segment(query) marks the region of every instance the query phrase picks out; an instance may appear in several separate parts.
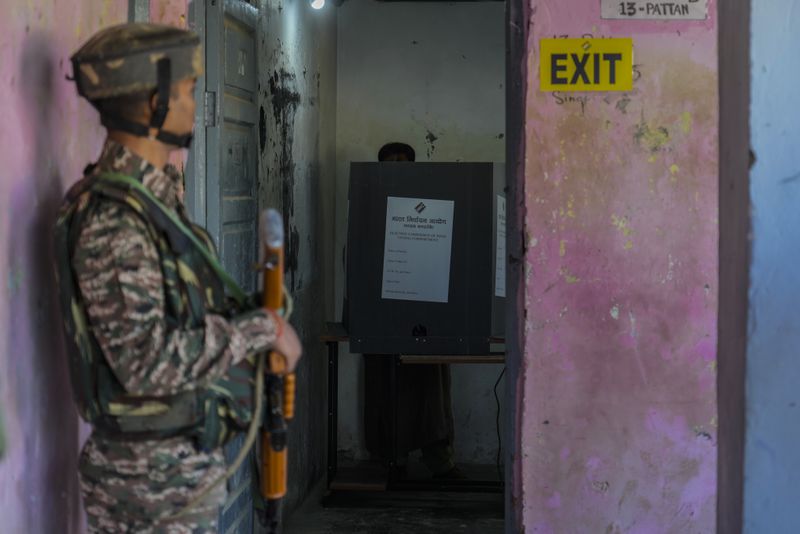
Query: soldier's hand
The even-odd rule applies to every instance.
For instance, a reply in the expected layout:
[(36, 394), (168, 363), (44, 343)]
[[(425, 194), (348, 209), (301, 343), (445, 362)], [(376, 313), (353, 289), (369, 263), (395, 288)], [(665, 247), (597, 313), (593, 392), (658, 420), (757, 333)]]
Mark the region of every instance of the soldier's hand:
[(296, 332), (292, 326), (282, 318), (278, 317), (279, 324), (278, 327), (280, 334), (274, 343), (272, 349), (285, 357), (289, 373), (294, 371), (302, 355), (302, 346)]

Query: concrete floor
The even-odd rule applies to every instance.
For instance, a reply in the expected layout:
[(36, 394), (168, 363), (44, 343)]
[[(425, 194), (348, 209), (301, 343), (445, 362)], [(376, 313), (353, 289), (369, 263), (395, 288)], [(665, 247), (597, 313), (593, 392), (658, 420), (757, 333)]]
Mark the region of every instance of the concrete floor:
[(472, 517), (468, 514), (448, 513), (442, 511), (422, 508), (319, 508), (294, 515), (286, 526), (285, 534), (469, 534), (503, 534), (504, 520), (500, 518)]
[[(422, 487), (415, 491), (386, 491), (385, 469), (376, 464), (341, 461), (333, 491), (327, 492), (320, 485), (300, 509), (287, 518), (283, 534), (502, 534), (504, 530), (503, 510), (504, 506), (503, 493), (497, 490), (493, 493), (464, 491), (451, 491), (441, 488), (437, 491)], [(459, 466), (471, 480), (498, 480), (495, 466)], [(413, 480), (430, 480), (430, 475), (422, 465), (412, 459), (408, 467), (409, 478)]]
[(290, 517), (286, 523), (285, 534), (499, 534), (504, 532), (503, 505), (503, 493), (478, 493), (427, 491), (335, 491), (326, 495), (318, 493)]

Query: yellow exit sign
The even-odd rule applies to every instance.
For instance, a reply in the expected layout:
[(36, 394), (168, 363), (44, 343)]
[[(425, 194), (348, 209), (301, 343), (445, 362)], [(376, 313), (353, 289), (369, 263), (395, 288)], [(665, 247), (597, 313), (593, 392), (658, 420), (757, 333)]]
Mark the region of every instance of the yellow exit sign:
[(630, 91), (633, 87), (633, 40), (629, 38), (615, 38), (591, 39), (540, 39), (540, 87), (542, 91)]

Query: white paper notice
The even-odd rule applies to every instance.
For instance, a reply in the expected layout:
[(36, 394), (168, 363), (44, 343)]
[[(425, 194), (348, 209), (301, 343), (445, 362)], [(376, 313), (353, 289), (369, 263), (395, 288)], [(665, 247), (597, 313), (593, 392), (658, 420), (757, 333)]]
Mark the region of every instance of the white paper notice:
[(495, 279), (495, 296), (506, 298), (506, 198), (500, 195), (496, 195), (497, 203), (496, 210), (497, 214), (496, 231), (496, 255), (495, 262), (496, 266)]
[(623, 0), (601, 0), (601, 15), (603, 19), (626, 19), (673, 20), (706, 20), (708, 13), (708, 0), (675, 0), (669, 1)]
[(450, 264), (453, 232), (454, 201), (397, 197), (388, 197), (383, 270), (382, 298), (388, 299), (446, 303), (449, 297)]

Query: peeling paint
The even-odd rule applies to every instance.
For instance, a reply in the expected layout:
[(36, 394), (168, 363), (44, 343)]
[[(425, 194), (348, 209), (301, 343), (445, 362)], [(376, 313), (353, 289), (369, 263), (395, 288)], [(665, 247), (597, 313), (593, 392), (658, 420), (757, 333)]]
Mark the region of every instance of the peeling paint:
[(690, 134), (692, 130), (693, 122), (693, 117), (691, 113), (686, 111), (681, 114), (680, 123), (681, 129), (684, 134)]
[(669, 130), (663, 126), (652, 125), (644, 121), (644, 118), (641, 123), (637, 125), (636, 130), (634, 134), (634, 138), (638, 145), (651, 152), (658, 152), (668, 144), (670, 140)]
[[(296, 75), (282, 68), (273, 71), (268, 81), (269, 88), (267, 96), (272, 106), (272, 119), (276, 122), (279, 144), (275, 156), (281, 185), (282, 213), (289, 238), (287, 243), (285, 264), (289, 288), (293, 291), (297, 289), (298, 275), (299, 234), (293, 220), (295, 203), (294, 199), (296, 176), (293, 150), (295, 119), (296, 113), (301, 101), (301, 97), (297, 89)], [(266, 135), (263, 143), (266, 144)]]
[(575, 276), (569, 272), (566, 268), (561, 268), (560, 273), (563, 277), (567, 284), (575, 284), (581, 281), (581, 279), (576, 276)]
[(261, 105), (259, 111), (259, 138), (260, 150), (262, 155), (266, 147), (267, 141), (267, 135), (266, 114), (263, 105)]
[(425, 139), (427, 147), (427, 155), (429, 160), (431, 159), (436, 149), (435, 143), (439, 138), (432, 132), (428, 129)]

